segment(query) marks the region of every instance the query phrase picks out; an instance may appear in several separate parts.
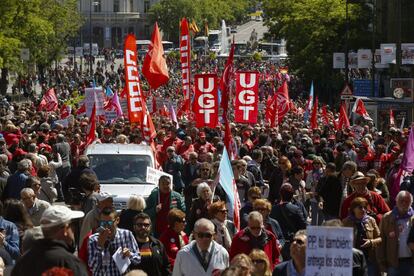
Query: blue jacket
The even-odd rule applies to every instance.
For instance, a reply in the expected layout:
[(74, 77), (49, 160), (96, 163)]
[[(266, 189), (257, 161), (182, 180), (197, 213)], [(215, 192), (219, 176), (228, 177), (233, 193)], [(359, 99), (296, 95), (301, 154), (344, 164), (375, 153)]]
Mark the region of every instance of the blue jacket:
[(20, 199), (20, 191), (24, 188), (26, 187), (26, 180), (28, 179), (28, 175), (26, 173), (17, 171), (17, 172), (12, 175), (7, 179), (7, 183), (3, 193), (3, 199), (7, 199), (11, 198), (16, 199)]
[(6, 237), (4, 243), (4, 247), (5, 249), (10, 255), (13, 259), (17, 259), (20, 255), (19, 240), (19, 234), (17, 226), (13, 223), (7, 220), (0, 216), (0, 229), (4, 229), (6, 234)]

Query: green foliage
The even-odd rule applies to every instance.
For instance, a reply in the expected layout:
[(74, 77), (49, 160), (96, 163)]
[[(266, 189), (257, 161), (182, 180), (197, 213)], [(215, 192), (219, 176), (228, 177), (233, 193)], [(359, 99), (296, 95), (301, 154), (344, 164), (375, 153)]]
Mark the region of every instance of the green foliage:
[(68, 39), (77, 33), (81, 25), (81, 18), (77, 11), (77, 0), (2, 0), (0, 7), (0, 68), (7, 68), (17, 72), (22, 66), (20, 59), (20, 48), (29, 48), (30, 52), (30, 62), (45, 66), (50, 65), (66, 47)]
[(221, 20), (225, 20), (228, 25), (229, 25), (242, 21), (247, 14), (247, 11), (249, 7), (249, 0), (235, 0), (231, 1), (223, 0), (162, 0), (150, 8), (150, 18), (152, 22), (157, 21), (161, 29), (165, 35), (164, 39), (177, 42), (179, 37), (179, 28), (178, 28), (181, 18), (185, 17), (195, 21), (200, 30), (200, 34), (204, 32), (204, 24), (207, 22), (209, 29), (218, 29), (221, 25)]
[(262, 61), (263, 56), (262, 55), (262, 54), (258, 52), (254, 52), (252, 56), (252, 58), (255, 62), (259, 62)]
[[(287, 49), (289, 56), (289, 69), (301, 77), (308, 83), (312, 80), (326, 87), (329, 76), (333, 74), (332, 63), (332, 56), (333, 52), (342, 52), (345, 50), (346, 10), (345, 0), (286, 0), (282, 1), (264, 0), (263, 4), (266, 17), (266, 24), (269, 26), (271, 35), (275, 38), (285, 38), (287, 41)], [(349, 4), (349, 11), (350, 28), (349, 37), (349, 49), (357, 49), (362, 47), (366, 47), (370, 48), (370, 41), (371, 35), (367, 31), (367, 27), (370, 20), (369, 13), (363, 5)]]

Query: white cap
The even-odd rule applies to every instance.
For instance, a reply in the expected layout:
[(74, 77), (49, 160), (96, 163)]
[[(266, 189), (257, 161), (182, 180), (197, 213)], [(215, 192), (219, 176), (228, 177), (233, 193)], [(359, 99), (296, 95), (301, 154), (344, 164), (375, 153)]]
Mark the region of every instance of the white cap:
[(109, 198), (113, 198), (117, 196), (115, 195), (113, 195), (106, 192), (101, 192), (96, 194), (96, 199), (100, 202), (105, 200)]
[(64, 224), (71, 221), (73, 219), (82, 218), (85, 214), (81, 211), (74, 211), (65, 206), (59, 205), (53, 205), (44, 211), (40, 221), (40, 226), (43, 228), (51, 227)]

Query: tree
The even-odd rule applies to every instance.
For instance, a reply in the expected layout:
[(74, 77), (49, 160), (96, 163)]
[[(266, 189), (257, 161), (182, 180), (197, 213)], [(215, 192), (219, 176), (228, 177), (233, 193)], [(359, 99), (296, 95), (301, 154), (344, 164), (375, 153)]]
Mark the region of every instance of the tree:
[(233, 24), (242, 20), (248, 14), (249, 0), (235, 0), (231, 1), (223, 0), (162, 0), (150, 8), (150, 18), (153, 23), (157, 21), (166, 38), (171, 41), (178, 42), (179, 34), (179, 23), (182, 17), (188, 18), (192, 21), (194, 20), (201, 30), (204, 26), (206, 21), (210, 29), (220, 28), (221, 24), (221, 20), (225, 20), (227, 24)]
[[(266, 15), (266, 24), (269, 26), (271, 35), (276, 38), (285, 38), (287, 41), (287, 49), (289, 56), (289, 69), (302, 78), (306, 83), (310, 84), (311, 80), (314, 80), (320, 91), (330, 92), (337, 87), (329, 81), (336, 78), (332, 68), (332, 56), (333, 52), (340, 52), (345, 50), (345, 32), (346, 26), (345, 15), (345, 1), (341, 0), (286, 0), (282, 1), (264, 0), (264, 11)], [(370, 48), (370, 37), (367, 27), (370, 19), (364, 11), (365, 7), (361, 5), (349, 5), (349, 18), (350, 22), (349, 43), (349, 49), (357, 49), (364, 46)]]
[(81, 18), (77, 11), (77, 0), (4, 0), (0, 6), (0, 68), (2, 71), (0, 83), (0, 92), (5, 95), (7, 88), (7, 76), (9, 71), (22, 73), (23, 69), (23, 64), (20, 59), (20, 48), (28, 48), (30, 52), (30, 59), (29, 63), (36, 64), (41, 68), (48, 66), (62, 53), (67, 44), (69, 38), (78, 32), (81, 25)]

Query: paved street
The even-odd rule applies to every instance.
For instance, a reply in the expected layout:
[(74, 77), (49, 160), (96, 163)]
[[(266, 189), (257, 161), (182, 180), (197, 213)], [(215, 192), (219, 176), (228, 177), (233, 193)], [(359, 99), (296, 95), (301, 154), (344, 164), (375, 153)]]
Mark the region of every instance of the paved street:
[(248, 41), (253, 30), (253, 29), (257, 32), (258, 36), (258, 40), (260, 40), (268, 30), (268, 29), (265, 25), (264, 27), (263, 21), (250, 21), (238, 27), (237, 28), (237, 32), (235, 35), (235, 41), (238, 42)]

